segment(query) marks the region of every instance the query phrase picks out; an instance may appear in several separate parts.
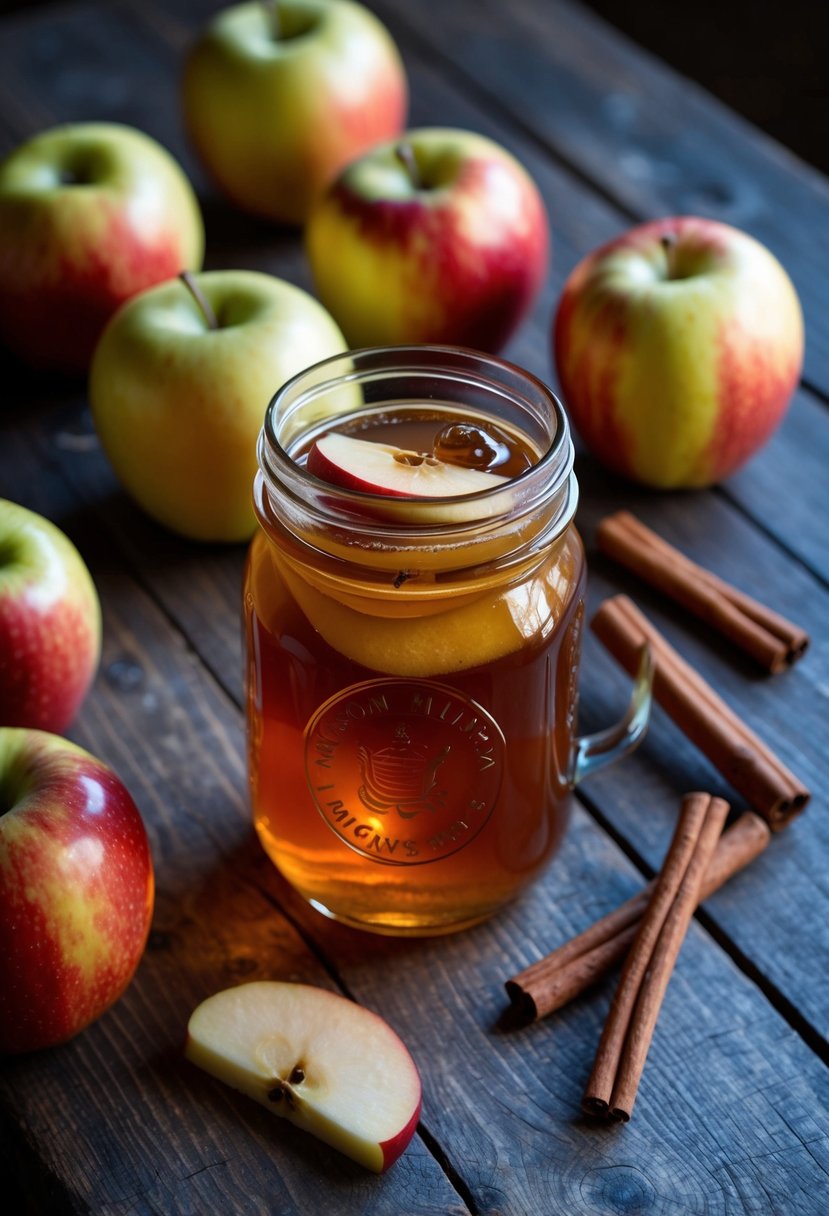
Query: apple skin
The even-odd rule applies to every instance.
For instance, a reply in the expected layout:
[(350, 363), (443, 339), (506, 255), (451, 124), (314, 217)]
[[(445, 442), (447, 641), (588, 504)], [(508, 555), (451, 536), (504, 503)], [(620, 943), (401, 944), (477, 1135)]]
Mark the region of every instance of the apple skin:
[(96, 589), (83, 559), (68, 537), (49, 520), (8, 500), (0, 499), (0, 726), (28, 727), (59, 733), (69, 727), (97, 672), (101, 646), (101, 611)]
[(346, 349), (344, 338), (332, 318), (308, 293), (275, 277), (258, 272), (229, 270), (203, 273), (195, 278), (217, 317), (219, 327), (213, 330), (183, 282), (176, 280), (154, 287), (126, 304), (110, 322), (96, 350), (91, 368), (89, 390), (94, 422), (103, 447), (124, 488), (147, 513), (168, 528), (188, 538), (205, 541), (239, 542), (248, 539), (256, 527), (251, 492), (257, 467), (256, 446), (268, 402), (285, 380), (308, 366)]
[(662, 219), (636, 227), (588, 255), (570, 274), (558, 304), (553, 333), (554, 357), (565, 405), (586, 446), (609, 468), (630, 479), (655, 488), (705, 487), (730, 475), (767, 441), (784, 415), (799, 378), (804, 350), (803, 318), (797, 294), (783, 267), (763, 245), (742, 231), (716, 221), (687, 216)]
[(0, 1052), (17, 1053), (35, 1050), (68, 1040), (106, 1011), (126, 989), (142, 956), (150, 926), (154, 893), (153, 867), (144, 824), (128, 791), (110, 768), (74, 744), (46, 732), (0, 728)]
[[(542, 199), (531, 177), (509, 152), (484, 136), (464, 130), (423, 128), (375, 148), (347, 166), (311, 212), (306, 229), (306, 247), (318, 296), (341, 326), (351, 347), (416, 343), (453, 344), (493, 352), (500, 350), (534, 303), (547, 273), (550, 245), (549, 224)], [(409, 147), (417, 170), (412, 169), (398, 150)]]
[(111, 315), (130, 296), (185, 269), (200, 269), (205, 237), (198, 202), (184, 174), (168, 152), (148, 136), (123, 124), (81, 123), (43, 131), (16, 149), (0, 165), (0, 339), (28, 363), (67, 373), (86, 372), (95, 343)]
[(302, 224), (313, 201), (346, 163), (375, 143), (400, 133), (405, 123), (408, 101), (407, 81), (400, 56), (387, 30), (369, 10), (349, 0), (281, 0), (279, 7), (280, 37), (274, 37), (267, 6), (256, 0), (223, 10), (211, 21), (190, 52), (185, 65), (182, 90), (186, 128), (203, 163), (220, 188), (239, 208), (270, 220), (292, 224)]

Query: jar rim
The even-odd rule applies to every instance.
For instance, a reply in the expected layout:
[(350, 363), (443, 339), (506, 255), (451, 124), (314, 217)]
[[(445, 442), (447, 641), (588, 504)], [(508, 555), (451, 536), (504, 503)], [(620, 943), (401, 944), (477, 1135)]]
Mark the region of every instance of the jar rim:
[[(549, 441), (536, 462), (503, 485), (451, 497), (451, 503), (462, 511), (469, 509), (468, 527), (475, 528), (486, 522), (504, 489), (543, 488), (543, 499), (552, 497), (571, 484), (561, 511), (556, 513), (556, 532), (563, 531), (575, 513), (577, 493), (573, 471), (574, 453), (567, 416), (557, 395), (538, 377), (517, 364), (471, 348), (423, 344), (364, 348), (345, 351), (320, 361), (293, 375), (278, 388), (268, 405), (258, 444), (259, 465), (265, 485), (271, 493), (297, 495), (298, 487), (304, 482), (316, 493), (331, 493), (332, 487), (297, 464), (292, 454), (315, 428), (308, 426), (291, 435), (290, 422), (300, 409), (336, 386), (364, 383), (390, 376), (430, 376), (440, 381), (465, 384), (501, 398), (548, 428)], [(336, 486), (336, 498), (359, 517), (376, 504), (378, 495)], [(446, 522), (419, 523), (395, 523), (395, 531), (440, 534), (447, 531)], [(414, 495), (410, 501), (416, 506), (450, 501)], [(455, 521), (447, 530), (455, 532), (467, 530)]]

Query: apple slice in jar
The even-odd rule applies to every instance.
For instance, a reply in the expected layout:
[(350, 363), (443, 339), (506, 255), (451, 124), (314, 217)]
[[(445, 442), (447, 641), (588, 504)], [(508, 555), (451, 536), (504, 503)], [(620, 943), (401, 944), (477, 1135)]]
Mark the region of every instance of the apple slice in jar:
[(430, 499), (441, 500), (441, 506), (416, 502), (384, 502), (376, 513), (405, 522), (461, 522), (491, 515), (504, 509), (506, 505), (499, 494), (493, 504), (463, 501), (446, 504), (445, 499), (460, 499), (505, 485), (509, 479), (498, 474), (442, 460), (431, 454), (396, 447), (386, 443), (355, 438), (332, 430), (315, 441), (308, 454), (307, 469), (314, 476), (335, 486), (387, 499), (421, 500)]
[(415, 1065), (404, 1043), (382, 1018), (350, 1000), (316, 987), (292, 982), (260, 981), (221, 991), (200, 1003), (189, 1020), (185, 1055), (196, 1065), (375, 1172), (384, 1172), (401, 1155), (415, 1132), (421, 1109), (421, 1082)]

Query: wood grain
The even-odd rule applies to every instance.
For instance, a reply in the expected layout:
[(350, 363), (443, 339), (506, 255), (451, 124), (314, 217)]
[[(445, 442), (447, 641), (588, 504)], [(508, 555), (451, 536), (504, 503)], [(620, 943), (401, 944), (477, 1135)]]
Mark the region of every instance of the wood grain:
[[(135, 981), (117, 1007), (71, 1044), (4, 1064), (0, 1076), (0, 1166), (15, 1213), (461, 1213), (818, 1212), (829, 1170), (829, 1090), (825, 1036), (829, 1003), (829, 831), (826, 814), (828, 554), (825, 530), (827, 435), (824, 404), (804, 389), (771, 447), (720, 492), (655, 496), (625, 486), (580, 457), (581, 525), (591, 552), (591, 607), (612, 591), (633, 589), (591, 549), (598, 517), (624, 504), (695, 557), (802, 622), (816, 637), (810, 656), (770, 687), (705, 631), (634, 591), (668, 636), (757, 727), (772, 732), (782, 754), (818, 792), (808, 814), (705, 906), (706, 929), (693, 924), (663, 1009), (631, 1127), (618, 1137), (585, 1125), (577, 1111), (612, 985), (601, 986), (540, 1026), (512, 1031), (504, 1021), (503, 980), (631, 895), (665, 851), (679, 794), (717, 777), (659, 715), (641, 752), (585, 787), (561, 855), (529, 897), (486, 926), (449, 939), (397, 942), (367, 937), (317, 917), (280, 879), (254, 840), (245, 796), (238, 592), (245, 547), (204, 547), (181, 541), (153, 525), (123, 496), (94, 438), (83, 388), (29, 374), (4, 357), (0, 377), (19, 386), (0, 408), (0, 491), (55, 519), (82, 547), (103, 597), (106, 627), (103, 666), (72, 735), (116, 767), (134, 793), (149, 826), (159, 881), (153, 935)], [(805, 255), (826, 183), (804, 174), (744, 126), (566, 1), (498, 6), (445, 0), (438, 21), (427, 7), (377, 0), (400, 40), (413, 88), (412, 122), (475, 127), (512, 146), (538, 180), (553, 219), (554, 259), (544, 294), (507, 353), (549, 380), (549, 323), (563, 279), (582, 254), (637, 218), (685, 202), (749, 226), (793, 263), (810, 316), (810, 377), (819, 385), (829, 350), (825, 313), (813, 304), (824, 275), (825, 228)], [(189, 1067), (179, 1054), (186, 1017), (197, 1000), (223, 985), (266, 976), (299, 978), (342, 990), (387, 1016), (412, 1049), (425, 1081), (423, 1133), (390, 1174), (377, 1180)], [(3, 145), (52, 122), (101, 117), (131, 122), (155, 135), (180, 157), (205, 206), (211, 266), (254, 266), (310, 286), (298, 235), (246, 220), (214, 195), (186, 143), (178, 114), (177, 76), (183, 52), (214, 0), (84, 1), (5, 17), (0, 45), (0, 139)], [(589, 638), (582, 682), (582, 727), (596, 728), (620, 712), (626, 686)], [(655, 1099), (663, 1073), (680, 1084), (670, 1109)], [(784, 188), (801, 228), (778, 219)], [(731, 188), (737, 166), (737, 194), (717, 200), (721, 170)]]
[(727, 109), (706, 92), (647, 55), (573, 0), (553, 0), (545, 4), (522, 0), (504, 7), (492, 0), (454, 0), (442, 7), (440, 22), (433, 21), (426, 6), (401, 6), (393, 0), (377, 0), (375, 7), (399, 32), (412, 28), (438, 57), (457, 65), (464, 83), (481, 100), (505, 109), (550, 150), (625, 212), (628, 220), (674, 214), (704, 214), (745, 229), (767, 244), (789, 270), (803, 301), (807, 319), (807, 380), (825, 394), (829, 388), (829, 321), (822, 303), (829, 266), (829, 233), (824, 222), (829, 193), (826, 180)]
[[(101, 510), (81, 506), (61, 478), (29, 478), (35, 459), (18, 430), (10, 475), (19, 500), (57, 520), (81, 548), (101, 595), (105, 626), (102, 669), (70, 735), (112, 766), (131, 791), (147, 824), (156, 872), (158, 895), (149, 945), (135, 980), (118, 1005), (85, 1033), (63, 1047), (7, 1063), (0, 1084), (4, 1108), (18, 1126), (34, 1128), (43, 1176), (63, 1186), (71, 1210), (113, 1211), (274, 1210), (263, 1202), (288, 1205), (300, 1193), (303, 1211), (362, 1210), (368, 1183), (363, 1170), (196, 1072), (181, 1056), (188, 1015), (201, 999), (220, 988), (251, 979), (280, 978), (331, 986), (330, 976), (266, 890), (270, 867), (253, 835), (246, 798), (241, 716), (190, 648), (124, 568), (109, 530), (100, 526)], [(465, 1210), (425, 1146), (419, 1143), (373, 1197), (380, 1212), (399, 1212), (414, 1176), (426, 1211)], [(14, 1141), (4, 1141), (5, 1169), (13, 1169)], [(250, 1195), (250, 1176), (256, 1177), (258, 1194)]]
[[(829, 954), (820, 953), (820, 978), (793, 963), (788, 942), (799, 939), (798, 921), (829, 914), (829, 895), (823, 896), (820, 875), (824, 848), (829, 849), (829, 821), (821, 812), (829, 782), (829, 760), (824, 749), (803, 747), (803, 738), (818, 738), (827, 715), (827, 653), (820, 643), (829, 614), (829, 600), (823, 587), (718, 494), (679, 493), (663, 496), (630, 487), (605, 473), (589, 458), (581, 458), (577, 467), (581, 488), (578, 522), (591, 550), (590, 610), (606, 595), (623, 589), (666, 626), (668, 634), (750, 723), (763, 723), (780, 747), (781, 758), (817, 793), (807, 823), (785, 848), (785, 862), (771, 868), (760, 892), (760, 907), (769, 909), (766, 919), (746, 921), (737, 914), (721, 927), (792, 1002), (802, 1008), (811, 1026), (825, 1027), (824, 1011), (829, 1007)], [(243, 559), (242, 549), (206, 548), (178, 541), (147, 521), (122, 498), (110, 469), (96, 447), (91, 423), (79, 393), (65, 413), (45, 415), (39, 433), (44, 458), (57, 461), (81, 495), (108, 502), (106, 516), (143, 582), (192, 643), (226, 690), (241, 704), (241, 664), (237, 590)], [(801, 623), (817, 640), (807, 660), (781, 683), (759, 680), (749, 664), (733, 657), (713, 631), (659, 616), (659, 601), (592, 551), (592, 531), (598, 518), (623, 503), (693, 557)], [(651, 738), (640, 756), (630, 761), (630, 777), (621, 769), (590, 783), (585, 793), (651, 866), (659, 863), (652, 836), (659, 840), (665, 823), (639, 822), (637, 790), (640, 781), (658, 781), (657, 804), (672, 807), (677, 792), (711, 781), (716, 791), (732, 796), (715, 773), (657, 712)], [(606, 657), (589, 642), (583, 671), (582, 728), (595, 729), (618, 716), (625, 696)], [(475, 113), (468, 100), (410, 52), (407, 60), (423, 122), (433, 122), (444, 109), (452, 121), (472, 123)], [(596, 211), (580, 210), (581, 196), (568, 194), (568, 180), (533, 151), (529, 161), (547, 197), (559, 197), (566, 232), (598, 221)], [(544, 304), (512, 343), (511, 356), (537, 370), (546, 353), (538, 354)], [(504, 131), (487, 116), (481, 127), (499, 136)], [(801, 436), (799, 450), (815, 451)], [(205, 596), (211, 596), (212, 611), (204, 613)]]

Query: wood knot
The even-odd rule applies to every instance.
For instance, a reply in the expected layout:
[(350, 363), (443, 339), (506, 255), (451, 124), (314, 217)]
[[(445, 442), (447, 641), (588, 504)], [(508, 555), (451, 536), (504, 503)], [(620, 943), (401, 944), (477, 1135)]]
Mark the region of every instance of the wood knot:
[[(651, 1182), (643, 1172), (631, 1166), (611, 1166), (591, 1170), (585, 1176), (579, 1188), (587, 1209), (630, 1216), (654, 1210), (658, 1202), (658, 1196)], [(619, 1127), (614, 1123), (609, 1127)]]

